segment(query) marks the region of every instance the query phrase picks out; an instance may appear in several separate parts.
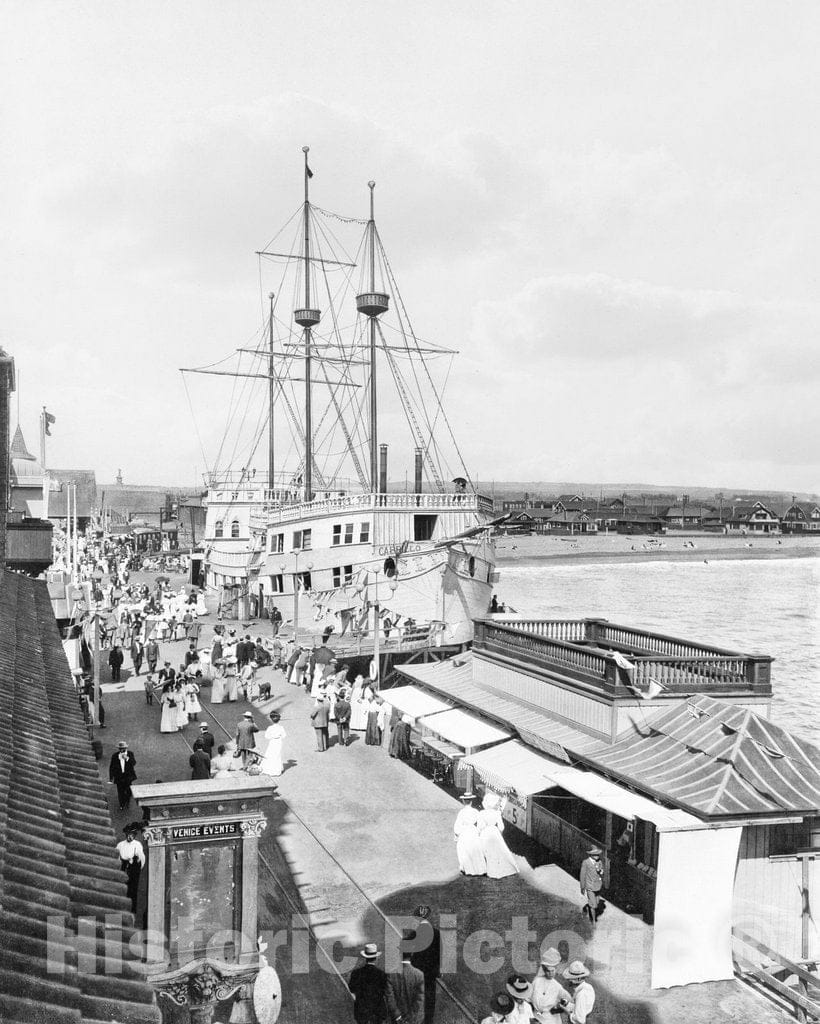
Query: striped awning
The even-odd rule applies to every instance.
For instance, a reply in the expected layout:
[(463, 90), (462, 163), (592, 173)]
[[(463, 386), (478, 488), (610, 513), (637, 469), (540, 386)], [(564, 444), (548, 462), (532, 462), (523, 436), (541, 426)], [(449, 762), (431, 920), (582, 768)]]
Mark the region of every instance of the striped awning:
[(447, 710), (452, 706), (447, 702), (414, 686), (409, 685), (396, 687), (380, 691), (380, 695), (384, 702), (389, 704), (413, 720)]
[(590, 766), (604, 769), (607, 775), (626, 782), (703, 817), (716, 818), (820, 813), (820, 749), (755, 714), (752, 710), (718, 701), (704, 695), (697, 695), (652, 720), (647, 730), (609, 746), (602, 744), (584, 753), (581, 759)]
[(462, 766), (472, 768), (481, 780), (496, 792), (506, 794), (513, 791), (526, 796), (542, 792), (556, 786), (549, 776), (548, 769), (559, 767), (557, 763), (546, 758), (515, 739), (466, 756), (461, 762)]
[(510, 734), (487, 721), (457, 708), (451, 709), (421, 718), (419, 722), (425, 728), (436, 735), (464, 749), (469, 750), (510, 739)]

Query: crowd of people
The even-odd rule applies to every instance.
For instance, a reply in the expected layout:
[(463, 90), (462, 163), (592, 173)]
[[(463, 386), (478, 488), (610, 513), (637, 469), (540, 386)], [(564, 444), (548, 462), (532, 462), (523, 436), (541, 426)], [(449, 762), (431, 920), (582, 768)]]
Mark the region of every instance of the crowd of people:
[[(401, 930), (401, 966), (397, 971), (386, 972), (378, 965), (382, 954), (376, 943), (366, 943), (359, 951), (360, 962), (349, 975), (348, 986), (354, 998), (353, 1016), (357, 1024), (434, 1024), (437, 979), (441, 971), (441, 939), (439, 931), (432, 923), (430, 906), (422, 905), (415, 910), (416, 926)], [(489, 1002), (489, 1014), (480, 1024), (553, 1024), (587, 1024), (595, 1003), (595, 992), (589, 980), (590, 971), (581, 960), (568, 961), (569, 948), (562, 942), (563, 952), (553, 946), (543, 950), (538, 968), (531, 980), (517, 972), (508, 976), (504, 989), (493, 994)]]

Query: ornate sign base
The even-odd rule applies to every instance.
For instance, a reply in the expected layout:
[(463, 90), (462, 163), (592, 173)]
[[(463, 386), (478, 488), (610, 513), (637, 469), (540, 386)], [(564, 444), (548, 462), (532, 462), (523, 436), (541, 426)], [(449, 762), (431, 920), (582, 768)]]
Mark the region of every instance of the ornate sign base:
[(228, 999), (243, 986), (252, 986), (258, 971), (258, 965), (242, 965), (225, 963), (205, 957), (166, 973), (149, 976), (148, 980), (156, 992), (158, 997), (163, 996), (179, 1006), (188, 1006), (192, 1024), (211, 1024), (217, 1002)]

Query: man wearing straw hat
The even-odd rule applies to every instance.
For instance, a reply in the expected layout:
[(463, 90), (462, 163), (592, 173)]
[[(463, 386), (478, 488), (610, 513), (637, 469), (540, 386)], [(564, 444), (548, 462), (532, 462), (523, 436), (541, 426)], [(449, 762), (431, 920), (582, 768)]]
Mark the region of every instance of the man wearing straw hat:
[(349, 989), (354, 998), (353, 1014), (357, 1024), (384, 1024), (397, 1021), (399, 1015), (396, 1002), (384, 971), (375, 964), (381, 954), (375, 943), (367, 943), (360, 951), (362, 963), (351, 972), (348, 984)]
[(603, 879), (602, 850), (597, 847), (592, 847), (587, 851), (588, 855), (581, 865), (580, 874), (580, 889), (586, 900), (583, 911), (589, 918), (592, 924), (596, 924), (599, 899), (598, 894), (603, 886)]
[(581, 961), (577, 960), (572, 962), (564, 972), (564, 977), (570, 985), (570, 998), (563, 1008), (569, 1015), (569, 1024), (586, 1024), (589, 1015), (593, 1008), (595, 1000), (595, 994), (594, 990), (587, 980), (590, 972)]
[(542, 953), (539, 970), (532, 983), (531, 995), (530, 1000), (532, 1004), (534, 1017), (540, 1024), (553, 1024), (551, 1014), (560, 1012), (562, 1006), (569, 1002), (571, 996), (556, 978), (557, 969), (563, 959), (557, 949), (550, 947)]

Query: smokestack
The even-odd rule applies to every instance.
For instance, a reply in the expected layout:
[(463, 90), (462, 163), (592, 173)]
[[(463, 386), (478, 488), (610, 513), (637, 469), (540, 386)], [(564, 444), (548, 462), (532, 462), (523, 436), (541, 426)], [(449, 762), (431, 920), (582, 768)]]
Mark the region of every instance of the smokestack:
[(423, 480), (423, 455), (422, 448), (417, 447), (415, 450), (415, 462), (414, 485), (414, 493), (418, 494), (422, 492)]
[(10, 459), (9, 448), (10, 420), (10, 397), (16, 386), (14, 359), (0, 347), (0, 569), (4, 569), (6, 562), (6, 538), (7, 516), (10, 500)]
[(386, 493), (387, 489), (387, 454), (388, 446), (382, 443), (379, 447), (379, 493)]

